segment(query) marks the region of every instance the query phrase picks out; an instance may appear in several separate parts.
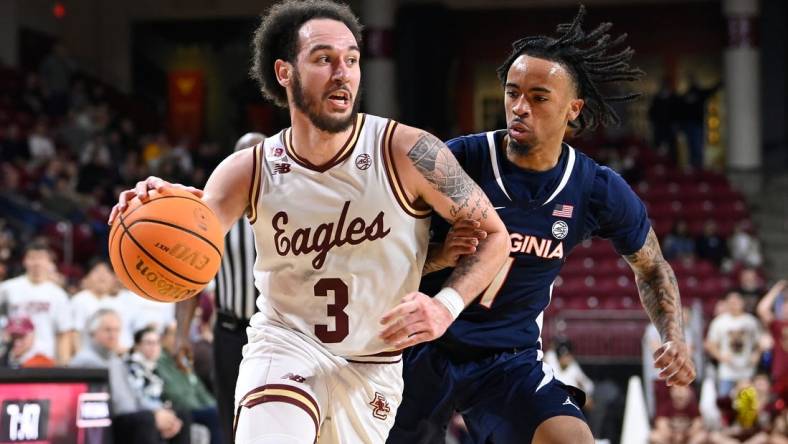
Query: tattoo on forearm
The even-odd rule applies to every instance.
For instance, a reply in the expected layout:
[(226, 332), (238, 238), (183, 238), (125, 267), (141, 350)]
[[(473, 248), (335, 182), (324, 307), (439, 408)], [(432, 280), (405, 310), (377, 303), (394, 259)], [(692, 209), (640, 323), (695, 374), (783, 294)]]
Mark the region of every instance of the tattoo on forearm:
[(433, 187), (451, 199), (453, 203), (450, 209), (451, 217), (456, 218), (466, 211), (465, 217), (486, 219), (490, 208), (489, 202), (481, 190), (465, 172), (448, 149), (440, 140), (428, 133), (422, 133), (416, 143), (409, 151), (408, 156), (416, 168), (430, 183)]
[(657, 328), (663, 340), (683, 340), (683, 323), (680, 297), (677, 280), (672, 269), (662, 255), (657, 238), (654, 232), (650, 230), (644, 245), (639, 251), (631, 255), (625, 256), (634, 271), (641, 300), (650, 318)]

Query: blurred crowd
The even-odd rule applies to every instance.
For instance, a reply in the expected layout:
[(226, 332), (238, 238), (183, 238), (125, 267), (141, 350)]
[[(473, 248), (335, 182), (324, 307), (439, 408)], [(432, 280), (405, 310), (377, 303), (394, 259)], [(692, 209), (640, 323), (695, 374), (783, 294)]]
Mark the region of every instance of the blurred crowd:
[[(213, 304), (210, 293), (201, 294), (200, 310), (191, 336), (196, 352), (193, 360), (176, 359), (174, 305), (148, 301), (122, 288), (106, 259), (107, 217), (119, 191), (152, 174), (200, 186), (223, 156), (216, 144), (205, 143), (195, 147), (186, 139), (172, 145), (163, 132), (140, 133), (135, 122), (116, 107), (111, 88), (79, 72), (64, 46), (57, 44), (35, 73), (0, 67), (0, 219), (0, 366), (12, 368), (62, 366), (108, 368), (113, 405), (113, 430), (117, 442), (221, 442), (215, 400), (211, 394)], [(71, 260), (67, 262), (63, 225), (73, 226)]]
[[(215, 143), (184, 140), (172, 141), (161, 131), (140, 132), (137, 123), (116, 105), (116, 91), (80, 72), (62, 45), (57, 45), (35, 73), (0, 67), (0, 208), (4, 217), (0, 217), (0, 367), (80, 366), (109, 368), (116, 428), (133, 442), (159, 442), (220, 441), (216, 419), (216, 402), (212, 396), (211, 326), (214, 319), (210, 290), (200, 295), (200, 314), (192, 327), (195, 359), (181, 360), (176, 353), (174, 307), (138, 297), (121, 286), (106, 261), (106, 219), (118, 193), (150, 174), (199, 187), (226, 153)], [(690, 388), (664, 387), (653, 372), (643, 378), (651, 392), (652, 443), (788, 443), (785, 402), (788, 385), (788, 291), (785, 280), (764, 288), (760, 244), (746, 223), (739, 224), (729, 238), (717, 233), (714, 221), (708, 221), (701, 235), (690, 236), (686, 221), (680, 219), (662, 241), (665, 257), (673, 261), (707, 261), (738, 276), (738, 288), (720, 296), (712, 318), (688, 331), (688, 340), (698, 353), (705, 378)], [(704, 89), (692, 82), (686, 95), (679, 97), (667, 85), (655, 96), (650, 114), (655, 134), (655, 145), (674, 153), (676, 136), (682, 131), (689, 142), (691, 166), (702, 169), (703, 155), (697, 146), (699, 110), (716, 88)], [(596, 432), (601, 426), (600, 412), (618, 397), (589, 379), (574, 358), (569, 341), (558, 341), (545, 356), (562, 381), (583, 388), (589, 396), (586, 411)], [(635, 149), (602, 149), (596, 157), (634, 184), (644, 179), (645, 166)], [(71, 261), (65, 261), (64, 222), (73, 227)], [(464, 442), (459, 418), (450, 430), (449, 441)], [(656, 349), (660, 340), (652, 326), (643, 343)], [(683, 105), (683, 113), (670, 112)], [(132, 435), (147, 432), (155, 436)]]
[[(104, 368), (109, 370), (114, 416), (114, 433), (124, 437), (115, 442), (159, 442), (161, 438), (176, 442), (221, 443), (216, 402), (212, 395), (212, 340), (213, 304), (210, 293), (201, 294), (197, 317), (189, 337), (198, 351), (192, 359), (183, 359), (176, 351), (176, 328), (173, 304), (165, 304), (142, 298), (121, 287), (108, 262), (98, 260), (91, 264), (76, 294), (69, 295), (60, 284), (53, 253), (44, 242), (35, 241), (26, 247), (22, 261), (24, 274), (0, 283), (0, 304), (4, 306), (3, 327), (0, 344), (0, 367), (21, 368), (62, 366)], [(151, 437), (134, 434), (159, 432)]]
[(713, 219), (705, 222), (702, 233), (693, 237), (689, 232), (687, 221), (683, 219), (678, 219), (671, 230), (664, 238), (662, 242), (663, 254), (667, 260), (693, 260), (698, 259), (708, 261), (725, 271), (729, 271), (742, 266), (756, 269), (762, 265), (763, 257), (759, 240), (752, 233), (749, 221), (740, 222), (736, 225), (733, 233), (727, 238), (717, 232), (717, 224)]
[(37, 236), (46, 235), (62, 260), (62, 221), (74, 225), (73, 269), (64, 270), (69, 284), (76, 284), (86, 270), (81, 266), (94, 256), (106, 254), (107, 217), (119, 191), (150, 175), (201, 186), (224, 155), (216, 143), (196, 144), (186, 139), (173, 142), (160, 130), (141, 133), (133, 119), (118, 109), (121, 105), (116, 90), (77, 71), (63, 45), (55, 45), (53, 52), (43, 61), (39, 72), (26, 72), (0, 67), (0, 206), (6, 218), (0, 218), (0, 279), (19, 272), (19, 260), (22, 246)]
[(780, 280), (768, 289), (762, 287), (753, 269), (744, 269), (740, 274), (739, 288), (730, 291), (717, 302), (713, 317), (704, 332), (701, 324), (692, 325), (688, 310), (685, 324), (687, 341), (694, 350), (704, 352), (696, 354), (696, 366), (702, 370), (696, 384), (690, 387), (667, 387), (658, 379), (656, 370), (650, 370), (650, 354), (662, 344), (656, 329), (650, 325), (644, 336), (644, 376), (653, 426), (649, 441), (654, 444), (671, 443), (764, 443), (781, 444), (788, 443), (788, 411), (785, 407), (788, 400), (788, 303), (788, 282)]

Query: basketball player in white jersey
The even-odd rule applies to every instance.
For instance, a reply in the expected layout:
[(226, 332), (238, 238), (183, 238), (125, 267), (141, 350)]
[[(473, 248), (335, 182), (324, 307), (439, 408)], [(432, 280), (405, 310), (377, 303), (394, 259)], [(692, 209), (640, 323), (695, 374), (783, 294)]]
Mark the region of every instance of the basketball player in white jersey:
[[(286, 1), (270, 8), (254, 36), (254, 74), (267, 98), (289, 109), (292, 126), (250, 149), (232, 154), (214, 170), (203, 192), (187, 186), (214, 210), (226, 231), (245, 212), (253, 226), (258, 254), (254, 270), (260, 312), (252, 318), (237, 384), (235, 438), (237, 443), (383, 443), (394, 420), (402, 389), (400, 349), (441, 336), (463, 308), (488, 285), (508, 253), (508, 233), (482, 191), (463, 171), (445, 145), (429, 133), (376, 116), (358, 114), (360, 74), (360, 25), (348, 7), (324, 0)], [(428, 215), (434, 210), (451, 223), (463, 219), (477, 220), (479, 229), (489, 233), (481, 242), (471, 238), (477, 254), (462, 258), (444, 287), (433, 299), (417, 291), (428, 245)], [(110, 220), (126, 208), (127, 201), (135, 196), (146, 198), (148, 191), (174, 185), (153, 177), (122, 193)]]

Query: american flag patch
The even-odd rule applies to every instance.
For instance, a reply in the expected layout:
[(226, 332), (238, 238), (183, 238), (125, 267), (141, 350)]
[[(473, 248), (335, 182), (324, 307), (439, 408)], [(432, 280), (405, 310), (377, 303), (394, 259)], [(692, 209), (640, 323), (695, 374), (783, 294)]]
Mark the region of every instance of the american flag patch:
[(552, 213), (553, 216), (558, 217), (567, 218), (571, 218), (573, 213), (573, 206), (565, 204), (556, 204), (556, 205)]

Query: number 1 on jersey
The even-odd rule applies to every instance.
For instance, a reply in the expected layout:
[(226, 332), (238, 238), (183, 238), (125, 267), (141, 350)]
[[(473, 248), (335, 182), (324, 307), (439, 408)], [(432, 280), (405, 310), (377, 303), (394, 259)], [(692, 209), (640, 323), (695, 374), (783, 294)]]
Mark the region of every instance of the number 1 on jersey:
[(492, 305), (506, 279), (507, 278), (514, 261), (514, 257), (509, 257), (505, 262), (491, 283), (482, 295), (479, 304), (489, 309)]
[(327, 315), (335, 317), (335, 330), (329, 330), (328, 325), (322, 324), (318, 324), (314, 326), (315, 335), (324, 343), (338, 343), (348, 336), (349, 332), (349, 319), (344, 309), (347, 306), (349, 293), (347, 285), (340, 278), (322, 278), (315, 284), (314, 288), (315, 296), (322, 297), (327, 297), (330, 290), (334, 295), (334, 303), (327, 305)]

